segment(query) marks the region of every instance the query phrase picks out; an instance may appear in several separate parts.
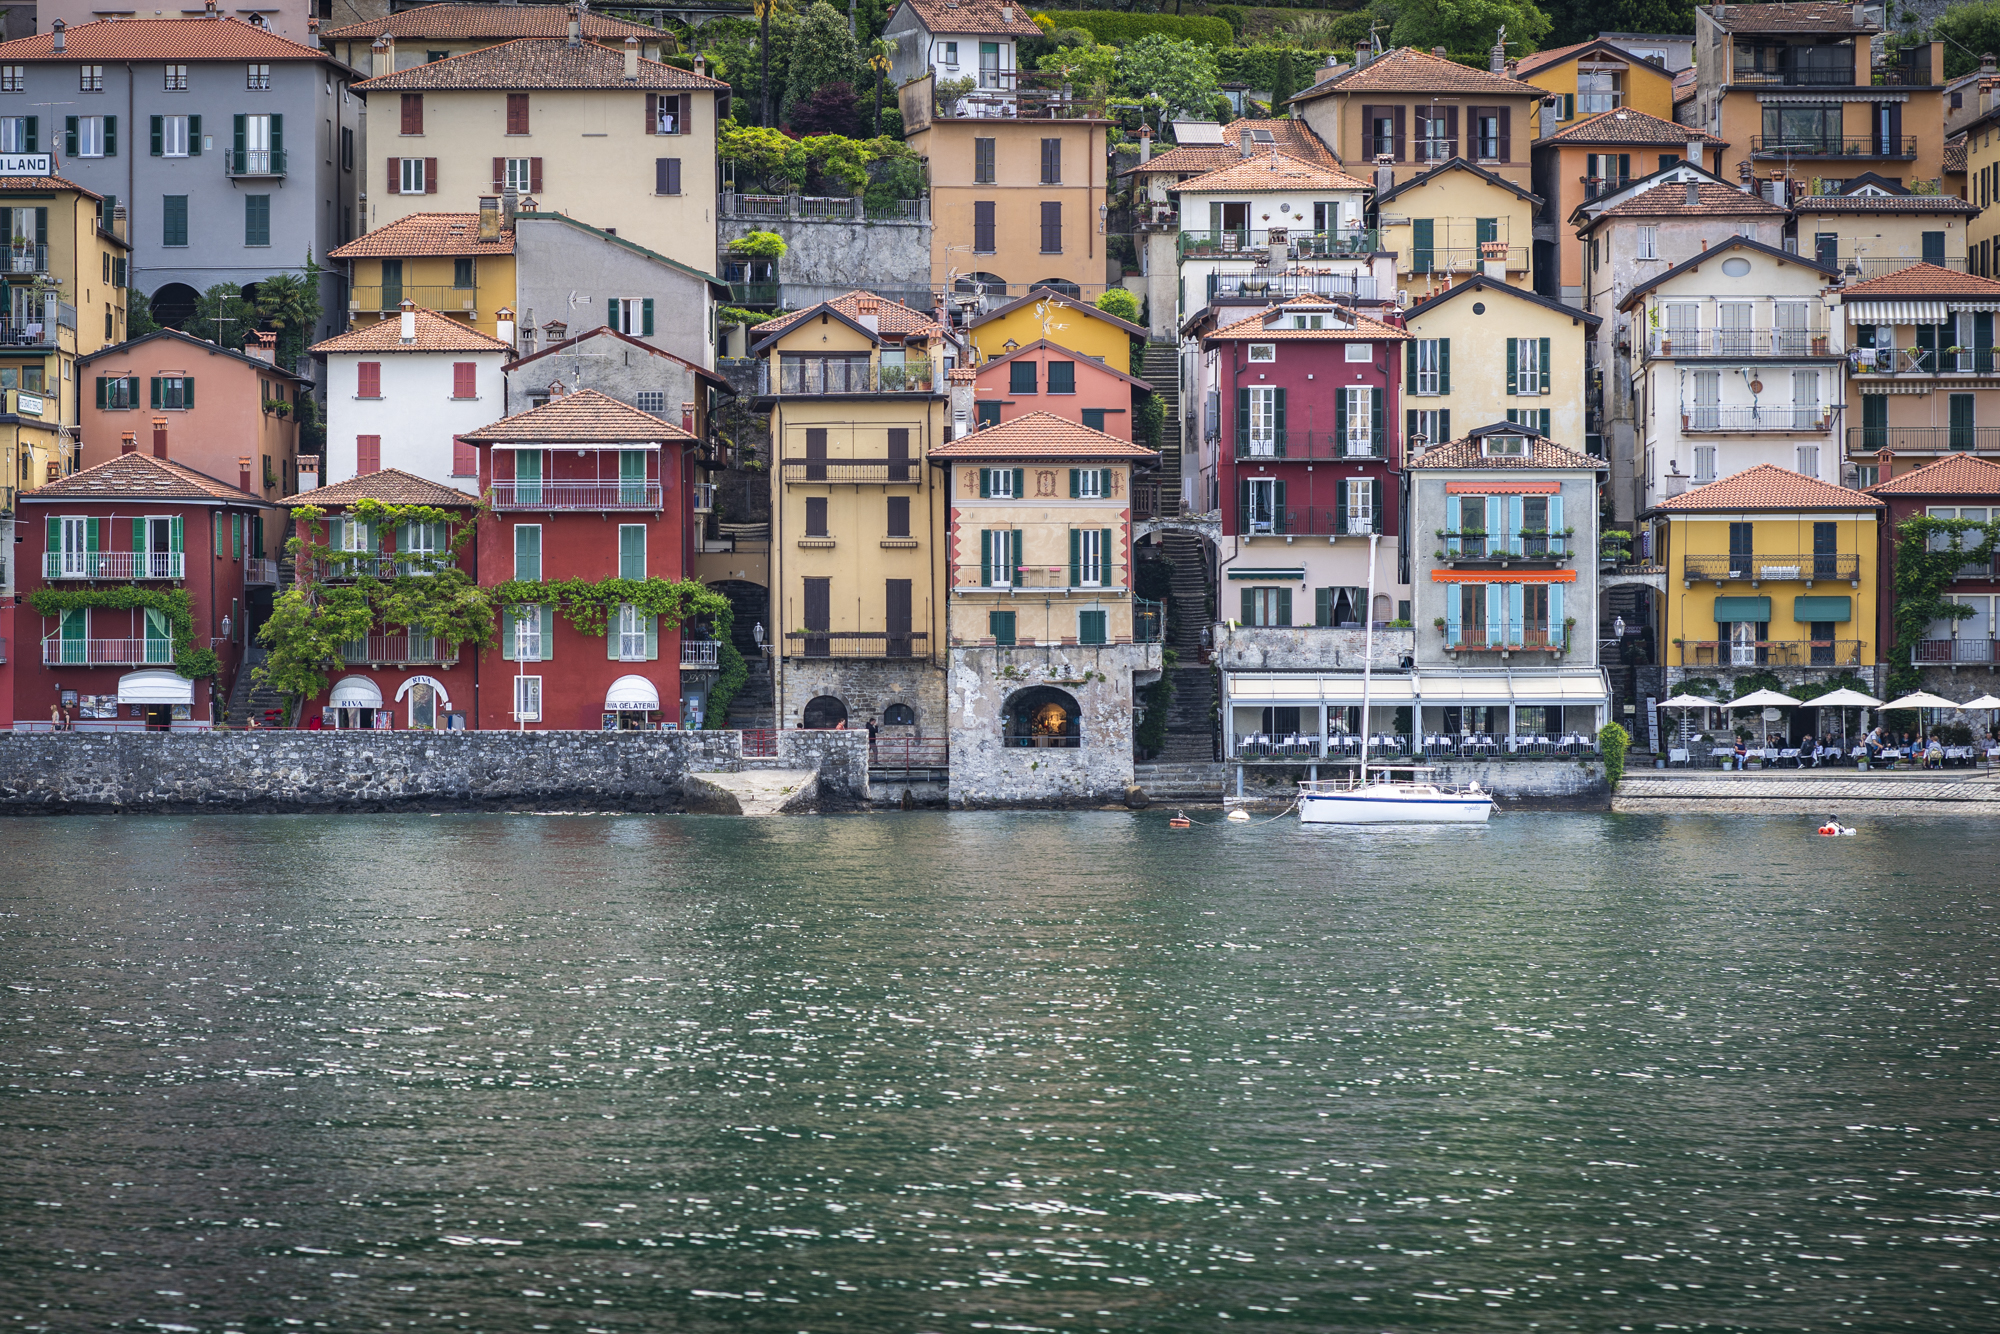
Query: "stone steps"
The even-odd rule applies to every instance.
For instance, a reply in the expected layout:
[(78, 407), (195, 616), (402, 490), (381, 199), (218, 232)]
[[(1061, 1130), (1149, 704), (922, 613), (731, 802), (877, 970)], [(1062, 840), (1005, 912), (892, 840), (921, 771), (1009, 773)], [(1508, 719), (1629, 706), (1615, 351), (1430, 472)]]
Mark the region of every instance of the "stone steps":
[(1160, 485), (1162, 514), (1178, 514), (1182, 482), (1181, 471), (1182, 450), (1179, 381), (1179, 350), (1175, 344), (1148, 344), (1144, 352), (1141, 377), (1151, 385), (1163, 408), (1162, 437), (1159, 442), (1160, 458), (1155, 475)]
[(1167, 734), (1158, 760), (1166, 764), (1187, 763), (1207, 764), (1214, 761), (1214, 731), (1213, 710), (1215, 695), (1213, 674), (1207, 667), (1183, 666), (1173, 670), (1174, 697), (1169, 707)]
[(1228, 766), (1218, 763), (1189, 763), (1160, 762), (1134, 766), (1134, 780), (1153, 802), (1194, 801), (1214, 802), (1223, 799), (1228, 779)]

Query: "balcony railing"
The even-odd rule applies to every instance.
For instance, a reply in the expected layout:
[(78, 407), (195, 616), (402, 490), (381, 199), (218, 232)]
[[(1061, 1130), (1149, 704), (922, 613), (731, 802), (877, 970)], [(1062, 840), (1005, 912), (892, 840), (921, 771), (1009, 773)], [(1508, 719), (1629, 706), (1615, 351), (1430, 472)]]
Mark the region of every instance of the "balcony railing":
[(1945, 375), (1958, 374), (1989, 375), (1995, 372), (1997, 358), (1991, 349), (1968, 349), (1960, 350), (1915, 348), (1911, 349), (1856, 349), (1854, 373), (1858, 376), (1891, 374), (1900, 375)]
[(776, 282), (733, 282), (729, 285), (732, 301), (741, 306), (773, 306), (780, 302), (781, 285)]
[(1406, 251), (1407, 266), (1402, 269), (1412, 274), (1437, 273), (1471, 273), (1480, 271), (1486, 262), (1502, 262), (1509, 271), (1527, 268), (1529, 251), (1527, 245), (1510, 245), (1504, 242), (1489, 242), (1471, 246), (1437, 246), (1426, 249), (1411, 247)]
[(417, 634), (374, 635), (342, 645), (340, 651), (343, 662), (348, 665), (397, 665), (440, 664), (457, 659), (457, 646), (427, 635)]
[(1831, 410), (1821, 406), (1755, 405), (1739, 406), (1697, 405), (1682, 412), (1682, 429), (1690, 433), (1772, 431), (1825, 433), (1832, 428), (1833, 417)]
[(692, 487), (692, 505), (694, 513), (712, 513), (715, 506), (716, 485), (712, 483), (695, 483)]
[(47, 272), (47, 245), (17, 241), (0, 251), (0, 263), (4, 263), (6, 274), (37, 274)]
[(977, 71), (977, 88), (955, 99), (939, 94), (935, 81), (930, 84), (933, 119), (1094, 119), (1104, 116), (1104, 103), (1080, 97), (1048, 75), (1009, 69), (984, 68)]
[(1378, 284), (1373, 276), (1327, 273), (1281, 272), (1215, 276), (1214, 294), (1217, 298), (1274, 301), (1304, 295), (1317, 295), (1347, 301), (1372, 301), (1378, 299)]
[(781, 478), (786, 483), (891, 484), (917, 484), (921, 479), (921, 461), (910, 459), (815, 459), (792, 457), (781, 461)]
[(1269, 229), (1183, 230), (1179, 236), (1179, 248), (1182, 258), (1211, 258), (1267, 252), (1274, 247), (1283, 247), (1288, 257), (1299, 259), (1366, 258), (1376, 253), (1380, 243), (1379, 230), (1371, 228), (1349, 228), (1327, 232), (1310, 231), (1300, 228)]
[(88, 552), (50, 551), (44, 553), (43, 577), (48, 580), (182, 580), (185, 576), (185, 557), (183, 552)]
[(932, 373), (929, 361), (882, 365), (870, 361), (830, 359), (780, 363), (774, 388), (769, 360), (758, 362), (757, 391), (760, 395), (820, 395), (825, 394), (932, 393)]
[(1988, 665), (2000, 661), (2000, 653), (1996, 653), (1996, 641), (1988, 638), (1953, 638), (1918, 641), (1912, 648), (1911, 665)]
[(1849, 49), (1849, 61), (1840, 64), (1784, 69), (1759, 68), (1756, 64), (1737, 64), (1732, 68), (1732, 83), (1770, 86), (1809, 87), (1855, 87), (1855, 69)]
[(801, 658), (872, 659), (922, 658), (928, 655), (928, 632), (833, 632), (808, 630), (786, 632), (786, 656)]
[(1677, 645), (1681, 665), (1732, 668), (1783, 667), (1810, 668), (1851, 668), (1861, 666), (1862, 641), (1855, 639), (1801, 640), (1742, 641), (1722, 640), (1686, 640)]
[[(56, 340), (56, 331), (59, 327), (74, 328), (73, 312), (70, 318), (58, 321), (51, 321), (33, 314), (0, 314), (0, 347), (33, 347), (53, 344)], [(64, 306), (64, 312), (72, 312), (72, 308)]]
[(1573, 544), (1565, 534), (1517, 532), (1492, 534), (1482, 531), (1446, 531), (1441, 535), (1447, 562), (1477, 562), (1507, 559), (1530, 560), (1568, 560), (1574, 553)]
[(1900, 271), (1919, 263), (1927, 263), (1959, 273), (1969, 272), (1968, 259), (1962, 255), (1938, 256), (1927, 260), (1920, 255), (1879, 255), (1837, 256), (1834, 263), (1850, 281), (1864, 281)]
[(1624, 188), (1631, 183), (1631, 178), (1583, 176), (1579, 178), (1584, 187), (1584, 200), (1589, 201)]
[[(1371, 764), (1379, 760), (1426, 758), (1435, 759), (1462, 758), (1479, 760), (1580, 758), (1597, 754), (1595, 738), (1583, 734), (1555, 735), (1492, 735), (1468, 733), (1462, 734), (1378, 734), (1368, 739), (1368, 754)], [(1322, 736), (1306, 733), (1232, 733), (1231, 757), (1282, 763), (1327, 759), (1357, 761), (1362, 751), (1362, 738), (1350, 733), (1338, 732)]]
[(1854, 553), (1782, 554), (1689, 554), (1684, 556), (1684, 579), (1717, 582), (1812, 582), (1824, 580), (1855, 580), (1859, 578), (1860, 555)]
[(223, 156), (226, 175), (232, 177), (283, 177), (287, 171), (287, 149), (231, 149), (224, 152)]
[(1273, 511), (1253, 506), (1238, 506), (1236, 534), (1246, 536), (1332, 536), (1384, 531), (1382, 513), (1360, 514), (1337, 507), (1288, 508), (1281, 511)]
[(1839, 159), (1914, 159), (1917, 155), (1917, 136), (1857, 137), (1825, 136), (1774, 136), (1754, 135), (1751, 139), (1752, 157), (1773, 157)]
[(274, 559), (250, 557), (244, 560), (244, 584), (253, 587), (275, 587), (278, 582), (278, 562)]
[(1568, 638), (1564, 630), (1530, 626), (1513, 628), (1497, 636), (1488, 633), (1485, 637), (1446, 643), (1443, 648), (1450, 653), (1486, 653), (1541, 652), (1562, 653), (1568, 650)]
[(1237, 438), (1234, 443), (1234, 457), (1238, 460), (1274, 459), (1292, 461), (1316, 461), (1346, 459), (1362, 460), (1386, 458), (1386, 440), (1377, 442), (1372, 435), (1355, 437), (1332, 432), (1307, 431), (1261, 434), (1253, 432), (1246, 438)]
[(659, 510), (662, 506), (661, 485), (655, 481), (558, 481), (527, 482), (508, 480), (491, 483), (492, 506), (497, 510)]
[(173, 661), (172, 640), (151, 638), (101, 639), (64, 638), (52, 635), (42, 640), (42, 664), (49, 666), (94, 666), (171, 665)]
[(349, 310), (387, 314), (398, 313), (402, 300), (409, 299), (424, 308), (446, 314), (462, 315), (477, 310), (476, 289), (446, 284), (405, 284), (355, 286), (350, 289)]
[(1072, 568), (1067, 565), (1019, 565), (1012, 568), (994, 568), (973, 563), (953, 567), (952, 592), (960, 594), (982, 593), (1007, 594), (1022, 592), (1042, 593), (1057, 592), (1121, 598), (1127, 591), (1127, 566), (1113, 564), (1107, 572), (1100, 563), (1095, 570), (1075, 570), (1079, 582), (1072, 580)]
[(719, 642), (714, 640), (692, 639), (682, 639), (680, 660), (682, 670), (714, 671), (719, 669)]
[(1823, 357), (1832, 355), (1830, 333), (1824, 329), (1754, 329), (1740, 330), (1692, 329), (1654, 329), (1647, 334), (1647, 355), (1661, 357)]

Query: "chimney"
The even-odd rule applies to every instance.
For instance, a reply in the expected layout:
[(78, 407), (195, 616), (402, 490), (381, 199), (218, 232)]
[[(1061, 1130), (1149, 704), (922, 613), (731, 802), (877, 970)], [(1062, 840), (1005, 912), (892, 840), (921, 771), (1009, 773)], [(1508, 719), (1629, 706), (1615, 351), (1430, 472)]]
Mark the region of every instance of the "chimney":
[(415, 304), (413, 300), (406, 298), (400, 304), (400, 323), (399, 338), (401, 342), (407, 344), (414, 343), (416, 336), (416, 323)]
[(239, 489), (249, 493), (252, 488), (252, 459), (248, 456), (239, 456)]
[(165, 417), (155, 417), (152, 421), (152, 450), (154, 458), (163, 459), (169, 458), (168, 435), (168, 423)]
[(706, 63), (705, 54), (698, 53), (694, 55), (693, 66), (694, 73), (699, 77), (704, 77), (706, 73)]
[(503, 232), (514, 230), (519, 197), (514, 189), (506, 189), (501, 196), (501, 220), (500, 225)]
[(66, 49), (66, 22), (59, 18), (54, 20), (51, 26), (53, 49), (54, 54), (63, 54)]
[(1686, 161), (1699, 167), (1706, 167), (1706, 144), (1702, 141), (1690, 138), (1686, 146)]
[(581, 26), (580, 22), (581, 12), (580, 6), (573, 4), (569, 11), (568, 36), (568, 45), (572, 48), (578, 48), (581, 44)]
[(1857, 0), (1851, 6), (1851, 14), (1852, 22), (1857, 26), (1865, 25), (1867, 21), (1865, 5)]
[(1700, 184), (1698, 180), (1691, 179), (1685, 182), (1685, 202), (1688, 207), (1697, 207), (1700, 203)]
[(627, 36), (624, 45), (624, 69), (623, 76), (626, 82), (637, 82), (639, 66), (639, 42), (637, 36)]
[(372, 73), (374, 77), (381, 77), (394, 72), (394, 38), (386, 33), (377, 38), (372, 46)]
[(1248, 128), (1239, 132), (1238, 143), (1240, 157), (1247, 159), (1253, 154), (1253, 138), (1252, 133)]
[(245, 355), (275, 366), (277, 334), (269, 331), (253, 331), (243, 349)]
[(319, 482), (320, 456), (311, 454), (301, 454), (296, 457), (297, 486), (300, 493), (317, 489)]
[(695, 404), (691, 401), (683, 401), (681, 405), (681, 421), (682, 429), (691, 435), (695, 434)]
[(1433, 46), (1431, 54), (1435, 57), (1441, 59), (1447, 58), (1447, 51), (1445, 47), (1441, 46)]
[(1982, 76), (1993, 76), (1996, 72), (1996, 58), (1992, 52), (1982, 54), (1979, 72)]
[(547, 388), (548, 395), (551, 400), (565, 396), (569, 392), (563, 382), (558, 379), (550, 383)]
[(1738, 163), (1740, 187), (1745, 193), (1757, 194), (1753, 165), (1747, 159)]
[(1504, 43), (1497, 41), (1489, 52), (1489, 67), (1490, 71), (1497, 74), (1505, 72), (1507, 62)]
[(502, 306), (496, 313), (496, 338), (512, 346), (516, 340), (516, 329), (515, 312), (509, 307)]
[(1392, 156), (1384, 155), (1377, 159), (1375, 174), (1375, 190), (1378, 199), (1393, 188), (1395, 183), (1395, 175)]
[(220, 17), (218, 13), (218, 8), (215, 0), (206, 0), (205, 9), (207, 18), (212, 19), (216, 19)]
[(482, 242), (498, 242), (501, 231), (501, 199), (496, 196), (484, 196), (479, 199), (479, 216), (478, 239)]
[(136, 453), (138, 448), (135, 432), (124, 432), (121, 441), (121, 455), (126, 455)]
[(1151, 127), (1142, 125), (1139, 132), (1138, 160), (1142, 165), (1151, 159), (1153, 145)]

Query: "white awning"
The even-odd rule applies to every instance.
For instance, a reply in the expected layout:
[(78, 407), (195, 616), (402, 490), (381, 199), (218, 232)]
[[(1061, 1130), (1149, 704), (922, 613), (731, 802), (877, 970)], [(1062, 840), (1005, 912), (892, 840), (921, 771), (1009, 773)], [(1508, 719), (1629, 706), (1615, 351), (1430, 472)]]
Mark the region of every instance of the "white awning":
[(1477, 672), (1473, 673), (1425, 672), (1419, 677), (1418, 691), (1425, 707), (1468, 705), (1600, 705), (1609, 702), (1602, 672), (1591, 667), (1511, 673)]
[(1861, 301), (1844, 304), (1849, 324), (1880, 324), (1903, 325), (1942, 323), (1946, 319), (1947, 307), (1944, 301)]
[(608, 690), (604, 707), (606, 711), (656, 711), (659, 707), (658, 691), (653, 683), (638, 675), (627, 675), (616, 680)]
[(383, 699), (378, 686), (369, 678), (358, 676), (349, 676), (335, 683), (330, 694), (330, 706), (340, 708), (383, 708)]
[[(1257, 707), (1278, 705), (1289, 706), (1358, 706), (1362, 701), (1363, 684), (1360, 675), (1306, 677), (1229, 674), (1227, 690), (1232, 706)], [(1374, 676), (1369, 692), (1371, 706), (1399, 706), (1412, 704), (1414, 697), (1409, 676)]]
[[(662, 447), (658, 441), (585, 442), (581, 443), (553, 441), (538, 442), (492, 442), (489, 447), (495, 451), (554, 452), (559, 454), (570, 451), (581, 452), (659, 451)], [(546, 476), (543, 481), (573, 480)], [(836, 459), (828, 461), (841, 462)]]
[(1951, 312), (1991, 313), (2000, 310), (2000, 302), (1992, 301), (1953, 301), (1945, 304)]
[(129, 673), (119, 677), (117, 701), (122, 704), (165, 705), (193, 705), (193, 682), (171, 670), (157, 669)]

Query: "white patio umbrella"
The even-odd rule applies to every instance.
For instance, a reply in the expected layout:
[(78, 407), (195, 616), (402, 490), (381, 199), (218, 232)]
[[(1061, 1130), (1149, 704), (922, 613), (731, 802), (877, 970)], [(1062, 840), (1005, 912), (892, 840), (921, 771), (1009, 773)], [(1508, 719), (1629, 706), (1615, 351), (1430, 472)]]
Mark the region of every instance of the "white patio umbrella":
[(1840, 711), (1843, 752), (1846, 744), (1845, 711), (1850, 708), (1874, 708), (1880, 706), (1881, 701), (1864, 693), (1847, 688), (1843, 688), (1806, 701), (1804, 706), (1817, 709), (1832, 708)]
[[(2000, 710), (2000, 697), (1996, 697), (1989, 693), (1962, 704), (1959, 708), (1968, 712), (1982, 710), (1989, 711)], [(1989, 736), (1992, 731), (1989, 718)]]
[(1890, 702), (1882, 706), (1884, 712), (1892, 710), (1911, 709), (1919, 710), (1920, 736), (1926, 735), (1922, 710), (1929, 709), (1957, 709), (1961, 706), (1954, 702), (1931, 693), (1919, 691)]
[[(1745, 707), (1755, 708), (1761, 710), (1766, 708), (1798, 705), (1800, 700), (1770, 689), (1761, 689), (1727, 702), (1726, 707), (1733, 711)], [(1763, 741), (1768, 742), (1768, 727), (1760, 718), (1760, 731)]]
[(1679, 708), (1682, 712), (1682, 743), (1686, 743), (1687, 710), (1694, 708), (1712, 708), (1717, 706), (1718, 702), (1712, 699), (1687, 693), (1681, 693), (1661, 701), (1658, 707), (1664, 709)]

